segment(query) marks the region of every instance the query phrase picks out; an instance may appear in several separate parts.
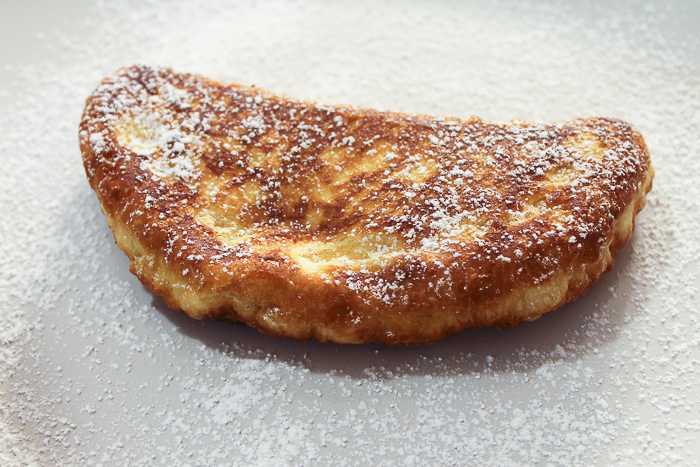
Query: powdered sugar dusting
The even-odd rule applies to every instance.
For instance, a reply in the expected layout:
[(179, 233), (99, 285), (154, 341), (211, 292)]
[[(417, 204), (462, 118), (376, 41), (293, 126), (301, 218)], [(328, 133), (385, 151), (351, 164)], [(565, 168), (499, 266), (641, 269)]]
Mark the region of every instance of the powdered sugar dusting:
[[(0, 300), (0, 465), (222, 465), (375, 464), (570, 465), (697, 464), (700, 433), (698, 283), (699, 221), (696, 215), (700, 153), (700, 75), (695, 57), (682, 55), (697, 45), (679, 43), (663, 19), (688, 14), (671, 10), (549, 6), (540, 2), (485, 5), (369, 3), (342, 9), (336, 4), (278, 2), (202, 4), (96, 5), (77, 28), (44, 35), (47, 62), (5, 68), (2, 78), (23, 91), (13, 96), (9, 83), (0, 96), (0, 145), (1, 267)], [(655, 186), (632, 241), (618, 256), (615, 269), (581, 300), (537, 322), (511, 330), (473, 330), (435, 346), (401, 349), (378, 346), (349, 347), (277, 340), (243, 327), (211, 322), (197, 322), (168, 310), (126, 272), (128, 262), (116, 248), (82, 170), (75, 136), (84, 100), (104, 75), (133, 62), (156, 63), (312, 99), (467, 118), (561, 120), (602, 114), (634, 122), (647, 140), (657, 172)], [(150, 170), (161, 177), (197, 176), (178, 156), (176, 144), (197, 144), (164, 133), (143, 138), (142, 151), (159, 144), (174, 151)], [(438, 215), (432, 221), (449, 238), (454, 220)], [(188, 105), (176, 89), (163, 91), (175, 104)], [(79, 34), (99, 31), (99, 44), (79, 39)], [(250, 120), (247, 130), (257, 132), (261, 122)], [(452, 177), (474, 176), (461, 168)]]

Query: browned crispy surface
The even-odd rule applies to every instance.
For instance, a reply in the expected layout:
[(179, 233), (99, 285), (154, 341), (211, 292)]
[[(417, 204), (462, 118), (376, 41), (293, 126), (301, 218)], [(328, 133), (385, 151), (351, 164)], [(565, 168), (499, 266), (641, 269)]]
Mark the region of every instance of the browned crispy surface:
[(562, 123), (488, 123), (474, 117), (466, 121), (315, 104), (280, 97), (258, 89), (220, 83), (164, 69), (137, 66), (123, 69), (105, 80), (88, 100), (80, 130), (80, 142), (89, 183), (95, 189), (119, 247), (132, 259), (131, 271), (170, 306), (195, 317), (241, 322), (273, 335), (325, 341), (403, 345), (434, 342), (473, 326), (512, 326), (535, 319), (582, 295), (611, 266), (615, 252), (631, 237), (635, 215), (642, 208), (653, 177), (648, 151), (640, 134), (623, 121), (599, 118)]

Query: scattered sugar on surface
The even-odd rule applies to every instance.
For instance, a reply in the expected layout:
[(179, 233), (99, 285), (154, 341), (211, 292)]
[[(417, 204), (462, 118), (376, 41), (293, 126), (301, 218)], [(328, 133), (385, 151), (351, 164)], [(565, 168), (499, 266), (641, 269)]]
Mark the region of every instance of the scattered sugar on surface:
[[(700, 441), (700, 322), (697, 316), (699, 225), (697, 215), (700, 150), (700, 72), (677, 38), (663, 34), (664, 8), (582, 11), (533, 3), (480, 5), (361, 3), (341, 12), (339, 5), (284, 2), (207, 6), (153, 2), (145, 5), (95, 5), (78, 27), (101, 33), (98, 43), (80, 41), (74, 32), (47, 33), (42, 40), (53, 59), (37, 65), (6, 67), (3, 73), (23, 95), (0, 94), (0, 152), (5, 167), (0, 172), (1, 239), (0, 406), (0, 465), (102, 465), (469, 464), (492, 465), (697, 464)], [(631, 243), (618, 256), (615, 269), (579, 301), (534, 323), (509, 331), (473, 330), (434, 346), (400, 349), (372, 346), (342, 346), (274, 339), (243, 327), (192, 320), (169, 310), (127, 273), (128, 262), (116, 248), (84, 175), (77, 146), (77, 127), (85, 98), (104, 75), (133, 62), (155, 63), (311, 99), (430, 114), (505, 120), (516, 117), (547, 120), (606, 115), (634, 122), (647, 140), (657, 172), (655, 185)]]

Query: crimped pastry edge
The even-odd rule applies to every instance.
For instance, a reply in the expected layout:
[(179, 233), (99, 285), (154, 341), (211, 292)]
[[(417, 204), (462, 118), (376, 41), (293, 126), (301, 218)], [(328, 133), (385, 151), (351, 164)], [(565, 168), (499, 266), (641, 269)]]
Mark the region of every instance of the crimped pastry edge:
[[(150, 252), (126, 226), (102, 204), (102, 208), (117, 245), (131, 259), (130, 270), (152, 293), (162, 298), (171, 309), (185, 313), (196, 319), (212, 318), (222, 321), (247, 325), (272, 336), (305, 339), (313, 338), (321, 342), (356, 344), (380, 343), (392, 346), (408, 346), (434, 343), (453, 336), (468, 328), (498, 327), (509, 328), (538, 319), (543, 315), (555, 310), (580, 297), (594, 285), (604, 273), (612, 269), (615, 255), (630, 239), (634, 231), (636, 216), (645, 206), (647, 193), (651, 190), (654, 171), (650, 165), (647, 176), (633, 200), (617, 219), (597, 261), (590, 263), (581, 263), (575, 271), (548, 279), (545, 283), (537, 286), (525, 285), (502, 295), (489, 314), (468, 320), (468, 325), (459, 325), (470, 312), (459, 305), (450, 310), (439, 310), (439, 322), (429, 328), (400, 333), (389, 323), (381, 323), (366, 322), (363, 328), (349, 328), (345, 326), (325, 326), (310, 322), (305, 327), (292, 329), (285, 325), (275, 326), (263, 317), (266, 309), (232, 292), (194, 291), (176, 270), (157, 258), (157, 254)], [(546, 303), (545, 311), (527, 312), (533, 303)]]

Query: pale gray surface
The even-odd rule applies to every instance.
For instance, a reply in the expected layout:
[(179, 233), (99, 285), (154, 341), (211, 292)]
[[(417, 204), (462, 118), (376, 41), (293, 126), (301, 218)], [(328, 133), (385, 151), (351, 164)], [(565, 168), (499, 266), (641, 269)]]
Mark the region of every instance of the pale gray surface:
[[(698, 174), (700, 155), (700, 45), (695, 28), (700, 18), (699, 2), (643, 3), (524, 2), (469, 3), (370, 2), (344, 8), (337, 4), (276, 2), (194, 7), (186, 2), (93, 4), (74, 2), (4, 2), (0, 25), (0, 158), (1, 259), (0, 310), (0, 464), (187, 464), (382, 464), (697, 465), (700, 457), (700, 324), (698, 320)], [(377, 346), (344, 346), (276, 339), (243, 327), (209, 321), (197, 322), (169, 310), (128, 273), (128, 261), (116, 247), (82, 171), (77, 144), (77, 125), (85, 98), (107, 73), (134, 62), (153, 63), (312, 99), (440, 115), (553, 119), (606, 114), (635, 122), (647, 139), (657, 171), (654, 190), (631, 242), (617, 256), (615, 269), (578, 302), (515, 330), (471, 330), (437, 345), (400, 349)]]

